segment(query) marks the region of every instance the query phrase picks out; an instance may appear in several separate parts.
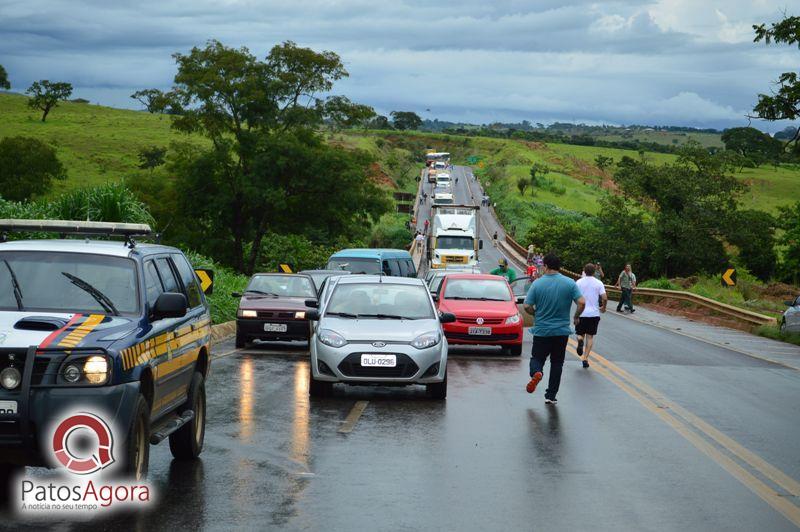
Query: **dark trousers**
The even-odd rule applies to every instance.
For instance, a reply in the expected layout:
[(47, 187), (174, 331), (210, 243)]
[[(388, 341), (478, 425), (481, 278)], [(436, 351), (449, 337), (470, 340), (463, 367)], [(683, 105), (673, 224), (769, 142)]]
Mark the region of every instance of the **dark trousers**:
[(632, 288), (622, 288), (621, 291), (622, 294), (619, 303), (617, 307), (617, 311), (621, 311), (624, 306), (632, 310), (633, 310), (632, 297)]
[(530, 375), (532, 376), (537, 372), (542, 372), (544, 367), (545, 362), (550, 356), (550, 369), (548, 387), (545, 393), (545, 399), (555, 399), (560, 386), (562, 370), (565, 359), (565, 353), (568, 340), (568, 336), (534, 336), (533, 340), (532, 353), (530, 364)]

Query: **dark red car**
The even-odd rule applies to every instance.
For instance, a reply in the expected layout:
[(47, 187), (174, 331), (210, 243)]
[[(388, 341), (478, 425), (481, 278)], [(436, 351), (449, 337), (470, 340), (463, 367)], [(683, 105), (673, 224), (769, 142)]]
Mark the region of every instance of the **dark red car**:
[(439, 311), (455, 314), (456, 322), (443, 324), (443, 329), (449, 344), (494, 345), (502, 346), (504, 351), (515, 356), (521, 355), (523, 336), (523, 320), (517, 308), (518, 302), (505, 278), (499, 276), (484, 274), (463, 274), (450, 274), (446, 276), (436, 297)]
[(274, 341), (308, 341), (310, 334), (310, 324), (306, 317), (306, 300), (318, 298), (311, 276), (295, 274), (266, 273), (253, 275), (244, 293), (233, 293), (233, 297), (241, 297), (237, 314), (236, 348), (241, 348), (253, 340)]

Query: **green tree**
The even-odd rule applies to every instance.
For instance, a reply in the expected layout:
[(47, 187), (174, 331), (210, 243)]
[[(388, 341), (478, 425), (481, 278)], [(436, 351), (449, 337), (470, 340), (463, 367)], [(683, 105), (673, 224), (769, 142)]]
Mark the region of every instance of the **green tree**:
[(364, 126), (371, 119), (376, 116), (374, 109), (366, 105), (353, 103), (346, 96), (331, 96), (324, 103), (324, 113), (333, 126), (334, 130)]
[(543, 181), (543, 178), (550, 172), (550, 168), (546, 164), (540, 163), (534, 163), (531, 167), (529, 171), (530, 181), (531, 186), (535, 189), (541, 186)]
[(42, 116), (41, 121), (45, 122), (46, 118), (52, 109), (56, 107), (60, 101), (66, 101), (72, 93), (73, 88), (70, 83), (62, 82), (51, 82), (47, 80), (34, 81), (26, 91), (31, 97), (28, 102), (28, 106), (32, 109), (42, 110)]
[(51, 188), (53, 180), (62, 180), (66, 178), (66, 172), (64, 167), (57, 157), (55, 149), (37, 139), (23, 136), (3, 138), (0, 142), (0, 195), (7, 200), (21, 201), (45, 194)]
[[(797, 120), (800, 116), (800, 82), (797, 72), (784, 72), (778, 78), (776, 91), (769, 95), (765, 94), (758, 94), (758, 101), (753, 110), (755, 114), (753, 117), (771, 121), (782, 120)], [(768, 45), (772, 43), (790, 45), (800, 45), (800, 16), (790, 16), (767, 26), (767, 24), (753, 25), (755, 36), (754, 42), (764, 41)], [(787, 144), (797, 143), (800, 138), (800, 131), (799, 129)]]
[(520, 195), (524, 196), (527, 189), (530, 185), (530, 180), (523, 178), (525, 177), (520, 177), (517, 181), (516, 185), (520, 193)]
[(771, 215), (763, 211), (753, 210), (739, 210), (735, 215), (729, 218), (726, 239), (729, 243), (737, 247), (739, 251), (738, 256), (739, 262), (758, 278), (767, 281), (775, 274), (777, 259), (775, 248), (776, 241), (775, 236), (776, 219)]
[[(211, 149), (184, 148), (176, 152), (172, 169), (180, 183), (182, 212), (191, 213), (194, 227), (192, 244), (242, 271), (253, 271), (264, 236), (270, 231), (314, 235), (320, 238), (339, 232), (357, 232), (368, 220), (390, 208), (389, 200), (366, 175), (370, 160), (361, 152), (354, 153), (324, 145), (316, 131), (336, 105), (316, 95), (329, 92), (336, 81), (348, 75), (339, 58), (334, 52), (318, 52), (287, 42), (273, 47), (265, 60), (261, 62), (245, 48), (230, 48), (217, 41), (211, 41), (203, 48), (194, 48), (187, 54), (175, 54), (178, 70), (170, 97), (170, 105), (181, 110), (181, 114), (173, 117), (173, 127), (179, 131), (200, 133), (211, 140)], [(309, 217), (309, 206), (315, 210)]]
[(780, 207), (777, 219), (778, 227), (783, 230), (783, 234), (779, 240), (782, 250), (782, 259), (780, 268), (781, 272), (781, 278), (796, 285), (800, 283), (800, 201), (791, 205)]
[(163, 113), (167, 111), (170, 101), (170, 97), (162, 91), (157, 89), (144, 89), (135, 92), (130, 95), (131, 98), (141, 103), (149, 113)]
[(4, 67), (0, 64), (0, 89), (10, 90), (11, 86), (8, 77), (7, 72)]
[(401, 130), (417, 130), (422, 124), (422, 120), (416, 113), (408, 111), (392, 111), (390, 114), (394, 128)]
[(784, 150), (783, 144), (779, 141), (764, 133), (752, 127), (738, 127), (725, 130), (721, 137), (726, 149), (735, 152), (752, 161), (757, 165), (770, 161), (774, 162), (778, 161)]
[(595, 164), (600, 171), (603, 172), (613, 164), (614, 158), (602, 155), (597, 155), (594, 160)]
[(392, 129), (392, 125), (387, 117), (382, 115), (378, 115), (371, 120), (368, 124), (368, 129), (387, 130)]
[(138, 166), (141, 169), (146, 169), (151, 171), (155, 168), (165, 164), (165, 158), (168, 148), (156, 146), (154, 146), (139, 148), (138, 152), (138, 156), (140, 163)]

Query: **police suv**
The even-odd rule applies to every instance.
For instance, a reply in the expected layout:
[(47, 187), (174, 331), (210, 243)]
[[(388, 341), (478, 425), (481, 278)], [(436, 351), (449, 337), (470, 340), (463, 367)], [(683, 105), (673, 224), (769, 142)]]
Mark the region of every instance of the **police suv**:
[(51, 466), (53, 442), (47, 440), (49, 427), (61, 416), (76, 409), (97, 414), (116, 430), (113, 437), (122, 444), (115, 452), (120, 471), (139, 480), (147, 474), (150, 446), (168, 438), (172, 456), (181, 459), (197, 458), (203, 447), (206, 416), (205, 379), (209, 369), (210, 313), (197, 275), (181, 250), (161, 245), (136, 243), (132, 237), (150, 234), (148, 225), (34, 220), (0, 220), (0, 231), (50, 232), (79, 235), (120, 235), (125, 241), (80, 239), (0, 241), (0, 482), (6, 486), (11, 472), (23, 465)]

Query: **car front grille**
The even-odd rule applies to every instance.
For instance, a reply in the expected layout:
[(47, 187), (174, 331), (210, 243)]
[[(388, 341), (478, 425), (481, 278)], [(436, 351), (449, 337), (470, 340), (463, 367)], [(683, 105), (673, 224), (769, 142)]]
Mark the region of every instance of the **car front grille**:
[(294, 319), (295, 315), (295, 312), (277, 311), (257, 311), (257, 318), (276, 319)]
[(339, 371), (344, 375), (348, 377), (398, 378), (409, 378), (414, 376), (418, 372), (419, 368), (415, 362), (408, 356), (404, 354), (395, 354), (397, 363), (395, 367), (361, 367), (361, 357), (362, 353), (352, 353), (345, 358), (338, 366)]
[(459, 333), (445, 332), (446, 339), (461, 340), (468, 340), (480, 342), (504, 341), (515, 340), (519, 338), (519, 334), (502, 334), (480, 335), (472, 335), (464, 333)]
[[(457, 321), (462, 323), (469, 324), (477, 324), (478, 317), (470, 316), (457, 316)], [(496, 325), (504, 323), (504, 318), (500, 317), (498, 318), (493, 317), (489, 318), (483, 317), (483, 324), (488, 325)]]

